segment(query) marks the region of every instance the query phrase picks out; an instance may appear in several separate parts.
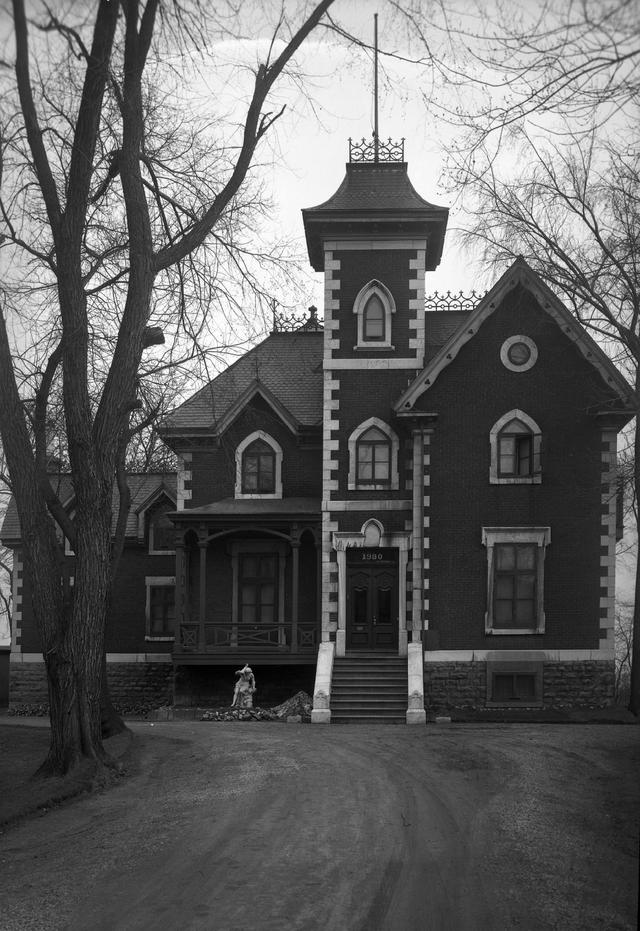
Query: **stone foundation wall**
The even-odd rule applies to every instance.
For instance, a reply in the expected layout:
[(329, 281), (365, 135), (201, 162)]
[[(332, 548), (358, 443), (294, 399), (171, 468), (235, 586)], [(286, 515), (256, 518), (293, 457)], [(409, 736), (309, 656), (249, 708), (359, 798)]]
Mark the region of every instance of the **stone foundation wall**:
[(426, 711), (467, 710), (484, 707), (486, 696), (486, 662), (449, 662), (447, 663), (429, 663), (425, 665), (424, 690), (425, 705)]
[(544, 663), (544, 701), (545, 707), (562, 709), (568, 707), (589, 708), (603, 708), (611, 706), (614, 701), (614, 662), (603, 662), (586, 661), (576, 662)]
[[(111, 698), (115, 706), (125, 711), (143, 705), (163, 705), (172, 703), (173, 675), (173, 667), (171, 663), (108, 663), (107, 671)], [(48, 704), (48, 695), (44, 663), (15, 663), (11, 665), (10, 680), (10, 705), (31, 704)]]
[[(564, 662), (544, 662), (543, 667), (542, 707), (548, 709), (583, 708), (606, 708), (614, 703), (614, 661), (570, 661)], [(487, 674), (485, 661), (467, 662), (427, 663), (425, 667), (425, 707), (431, 712), (454, 710), (471, 710), (485, 708), (487, 699)], [(513, 707), (527, 707), (521, 703), (514, 703)]]

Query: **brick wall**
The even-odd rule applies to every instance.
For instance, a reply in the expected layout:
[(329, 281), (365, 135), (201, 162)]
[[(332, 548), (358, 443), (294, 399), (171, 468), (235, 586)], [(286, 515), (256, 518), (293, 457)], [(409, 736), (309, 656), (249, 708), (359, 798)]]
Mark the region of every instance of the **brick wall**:
[[(517, 290), (492, 314), (418, 402), (418, 408), (439, 413), (431, 442), (430, 555), (430, 627), (439, 632), (439, 649), (496, 649), (484, 632), (486, 601), (486, 549), (481, 542), (482, 526), (551, 526), (551, 543), (545, 555), (545, 599), (546, 631), (544, 636), (500, 636), (500, 649), (599, 649), (601, 462), (601, 429), (589, 409), (602, 402), (603, 386), (592, 368), (527, 292)], [(507, 410), (521, 409), (537, 421), (542, 431), (542, 485), (493, 485), (489, 484), (490, 456), (489, 436), (492, 426)], [(536, 341), (539, 352), (537, 364), (527, 372), (509, 372), (499, 360), (500, 346), (512, 334), (526, 334)]]
[[(410, 269), (410, 261), (416, 257), (415, 250), (402, 249), (398, 250), (361, 250), (337, 251), (334, 255), (340, 262), (340, 291), (338, 296), (340, 301), (340, 328), (339, 333), (340, 347), (334, 354), (335, 358), (354, 357), (353, 347), (357, 344), (357, 320), (353, 310), (355, 300), (361, 288), (373, 279), (381, 281), (393, 295), (396, 305), (396, 312), (393, 316), (392, 327), (392, 342), (395, 350), (380, 351), (379, 356), (391, 355), (405, 357), (414, 353), (409, 348), (409, 339), (416, 334), (409, 331), (409, 303), (414, 294), (409, 285), (411, 279), (415, 279), (415, 272)], [(373, 354), (368, 352), (363, 355)]]
[[(148, 555), (148, 541), (139, 542), (128, 540), (121, 558), (114, 588), (106, 631), (106, 652), (120, 652), (137, 653), (146, 651), (146, 595), (145, 576), (175, 576), (175, 559), (174, 555), (154, 556)], [(22, 611), (19, 634), (15, 645), (24, 653), (40, 653), (42, 649), (33, 614), (30, 580), (25, 572), (22, 596)], [(69, 556), (66, 561), (68, 575), (73, 576), (75, 559)], [(155, 652), (164, 652), (166, 645), (159, 643)]]

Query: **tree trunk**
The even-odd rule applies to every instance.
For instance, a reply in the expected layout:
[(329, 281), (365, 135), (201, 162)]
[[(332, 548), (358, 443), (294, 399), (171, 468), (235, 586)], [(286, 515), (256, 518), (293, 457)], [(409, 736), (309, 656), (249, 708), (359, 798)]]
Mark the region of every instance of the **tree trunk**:
[[(635, 592), (633, 618), (630, 687), (629, 710), (636, 716), (640, 715), (640, 552), (637, 557), (635, 580)], [(636, 417), (634, 448), (634, 491), (637, 506), (640, 501), (640, 425)], [(640, 392), (640, 365), (636, 373), (636, 393)], [(636, 525), (636, 532), (640, 537), (640, 526)]]

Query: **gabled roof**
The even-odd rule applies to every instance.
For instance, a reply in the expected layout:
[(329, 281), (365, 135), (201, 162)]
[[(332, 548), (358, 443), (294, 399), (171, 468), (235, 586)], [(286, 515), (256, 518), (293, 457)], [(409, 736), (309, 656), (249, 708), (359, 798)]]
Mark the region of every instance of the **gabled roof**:
[(633, 390), (613, 363), (581, 325), (524, 259), (520, 256), (482, 299), (474, 310), (464, 317), (457, 329), (409, 386), (394, 405), (396, 413), (409, 413), (420, 396), (434, 384), (440, 374), (456, 357), (462, 347), (473, 338), (486, 319), (499, 307), (507, 294), (519, 285), (528, 290), (535, 298), (540, 306), (557, 324), (565, 335), (571, 339), (585, 358), (597, 371), (608, 389), (618, 396), (624, 409), (629, 412), (628, 421), (635, 413), (636, 402)]
[(327, 239), (360, 238), (368, 236), (400, 236), (427, 240), (426, 270), (435, 269), (440, 262), (448, 216), (448, 209), (430, 203), (418, 194), (409, 179), (406, 162), (352, 162), (346, 164), (346, 175), (335, 193), (324, 203), (302, 210), (310, 262), (316, 272), (324, 269), (324, 243)]
[(300, 329), (295, 331), (273, 333), (257, 346), (245, 354), (167, 417), (159, 429), (166, 442), (183, 437), (202, 435), (218, 435), (225, 430), (246, 405), (258, 394), (266, 400), (290, 429), (320, 425), (322, 421), (322, 377), (323, 331)]
[[(145, 473), (143, 474), (128, 474), (127, 479), (131, 495), (131, 506), (128, 516), (126, 531), (126, 537), (136, 537), (138, 530), (138, 516), (164, 492), (172, 502), (176, 503), (177, 487), (176, 475), (172, 473)], [(19, 543), (21, 536), (20, 522), (14, 498), (12, 496), (0, 532), (0, 537), (5, 545)], [(51, 475), (51, 483), (66, 508), (73, 510), (74, 497), (72, 476), (66, 473)], [(118, 490), (114, 485), (113, 500), (112, 531), (115, 531), (118, 506)]]

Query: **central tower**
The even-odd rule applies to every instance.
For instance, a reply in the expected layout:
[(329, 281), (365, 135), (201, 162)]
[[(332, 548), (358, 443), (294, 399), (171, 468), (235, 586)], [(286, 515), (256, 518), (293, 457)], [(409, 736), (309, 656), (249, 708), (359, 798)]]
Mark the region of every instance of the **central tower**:
[(375, 133), (372, 143), (351, 144), (345, 177), (333, 196), (320, 205), (302, 211), (310, 262), (315, 270), (324, 272), (323, 529), (322, 552), (322, 639), (334, 640), (337, 657), (358, 650), (406, 654), (409, 632), (420, 620), (422, 574), (414, 544), (424, 529), (417, 526), (412, 488), (415, 448), (423, 453), (424, 442), (392, 412), (395, 401), (424, 365), (425, 332), (424, 273), (439, 266), (449, 210), (424, 201), (409, 180), (402, 143), (380, 143)]

